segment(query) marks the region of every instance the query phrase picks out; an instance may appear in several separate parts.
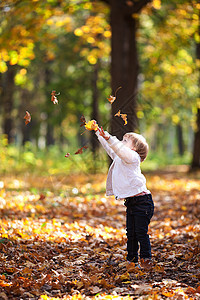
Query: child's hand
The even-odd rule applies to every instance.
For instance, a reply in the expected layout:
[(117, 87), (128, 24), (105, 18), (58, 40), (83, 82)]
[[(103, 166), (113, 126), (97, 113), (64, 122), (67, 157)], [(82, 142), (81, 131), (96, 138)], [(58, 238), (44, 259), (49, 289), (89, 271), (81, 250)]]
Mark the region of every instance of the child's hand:
[(106, 134), (103, 129), (101, 125), (101, 128), (98, 128), (100, 136), (102, 136), (105, 140), (109, 140), (110, 136), (106, 135)]

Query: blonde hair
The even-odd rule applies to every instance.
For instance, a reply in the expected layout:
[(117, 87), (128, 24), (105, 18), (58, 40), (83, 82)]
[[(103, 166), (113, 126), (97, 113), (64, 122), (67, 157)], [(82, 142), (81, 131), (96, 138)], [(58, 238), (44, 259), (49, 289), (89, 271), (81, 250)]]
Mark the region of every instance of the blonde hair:
[(128, 132), (130, 133), (126, 133), (124, 136), (132, 140), (133, 145), (134, 149), (139, 155), (141, 159), (141, 162), (145, 160), (147, 156), (149, 149), (148, 143), (147, 143), (145, 138), (141, 135), (133, 132)]

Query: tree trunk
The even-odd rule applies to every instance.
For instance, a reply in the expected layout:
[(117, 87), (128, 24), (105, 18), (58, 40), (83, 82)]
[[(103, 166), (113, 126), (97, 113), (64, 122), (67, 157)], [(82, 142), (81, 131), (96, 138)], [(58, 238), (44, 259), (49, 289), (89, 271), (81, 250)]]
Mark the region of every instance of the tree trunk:
[(14, 79), (16, 72), (16, 67), (8, 64), (8, 68), (7, 72), (2, 75), (2, 84), (3, 88), (2, 95), (3, 102), (2, 100), (3, 112), (3, 133), (7, 135), (8, 141), (9, 143), (13, 142), (13, 120), (12, 116), (13, 104), (13, 98), (15, 87)]
[(28, 111), (30, 112), (30, 104), (29, 100), (31, 99), (31, 96), (29, 91), (25, 89), (22, 89), (21, 92), (21, 96), (20, 94), (21, 99), (20, 108), (19, 106), (19, 111), (18, 115), (20, 119), (20, 129), (22, 136), (22, 144), (23, 146), (26, 142), (31, 140), (31, 134), (32, 124), (33, 120), (31, 120), (31, 122), (29, 124), (25, 125), (25, 121), (23, 118), (25, 115), (27, 110)]
[(47, 125), (46, 140), (46, 144), (47, 146), (54, 145), (55, 143), (54, 137), (53, 134), (53, 129), (54, 129), (52, 125), (52, 124), (49, 123), (47, 119)]
[(179, 123), (176, 128), (177, 130), (177, 135), (178, 149), (180, 156), (183, 156), (184, 152), (184, 148), (183, 133), (182, 127)]
[[(122, 87), (117, 94), (117, 97), (112, 106), (111, 133), (121, 139), (126, 132), (133, 131), (137, 127), (136, 106), (137, 84), (138, 69), (139, 69), (137, 53), (136, 41), (137, 19), (133, 18), (133, 14), (139, 12), (141, 8), (149, 2), (148, 0), (134, 2), (121, 0), (110, 0), (111, 12), (112, 43), (111, 48), (112, 48), (111, 59), (111, 82), (112, 94), (114, 95), (117, 88), (121, 86)], [(127, 114), (128, 125), (124, 125), (122, 118), (113, 116), (120, 110), (123, 113)]]
[[(200, 169), (200, 108), (198, 108), (197, 113), (197, 121), (196, 125), (197, 127), (194, 138), (193, 155), (193, 157), (191, 165), (191, 169)], [(200, 59), (200, 42), (198, 42), (196, 48), (196, 56), (199, 61)], [(198, 33), (200, 36), (200, 24), (199, 22)], [(199, 87), (200, 85), (200, 72), (199, 73)], [(200, 69), (198, 65), (198, 70), (200, 71)], [(200, 10), (199, 12), (199, 18), (200, 16)], [(200, 97), (200, 92), (199, 95)]]
[[(53, 126), (51, 122), (52, 110), (52, 105), (47, 105), (47, 109), (48, 108), (46, 112), (47, 114), (47, 119), (44, 121), (47, 122), (46, 139), (46, 144), (47, 146), (54, 145), (55, 143), (54, 134), (54, 130)], [(51, 72), (48, 68), (45, 68), (45, 73), (44, 71), (45, 76), (44, 80), (46, 87), (46, 96), (48, 103), (49, 101), (49, 97), (50, 97), (48, 88), (49, 88), (51, 76)]]
[[(92, 110), (91, 119), (93, 119), (97, 121), (98, 124), (99, 122), (99, 114), (98, 97), (98, 90), (97, 86), (98, 76), (99, 63), (97, 63), (94, 67), (94, 72), (92, 80)], [(95, 157), (96, 150), (99, 148), (99, 143), (95, 135), (94, 131), (92, 131), (91, 134), (91, 141), (92, 151)]]
[(191, 168), (192, 170), (196, 169), (200, 169), (200, 109), (198, 109), (197, 116), (197, 129), (195, 133), (194, 139), (193, 154), (193, 160), (192, 158)]

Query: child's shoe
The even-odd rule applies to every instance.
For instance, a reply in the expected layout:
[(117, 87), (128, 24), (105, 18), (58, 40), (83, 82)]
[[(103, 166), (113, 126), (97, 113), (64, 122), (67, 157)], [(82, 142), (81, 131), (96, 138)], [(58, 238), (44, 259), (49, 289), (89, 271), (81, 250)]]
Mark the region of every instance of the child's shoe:
[(137, 262), (127, 261), (129, 266), (128, 268), (132, 268), (131, 269), (133, 268), (134, 269), (141, 269), (141, 267), (139, 263)]
[(141, 269), (141, 267), (139, 263), (137, 263), (139, 262), (135, 263), (135, 268)]

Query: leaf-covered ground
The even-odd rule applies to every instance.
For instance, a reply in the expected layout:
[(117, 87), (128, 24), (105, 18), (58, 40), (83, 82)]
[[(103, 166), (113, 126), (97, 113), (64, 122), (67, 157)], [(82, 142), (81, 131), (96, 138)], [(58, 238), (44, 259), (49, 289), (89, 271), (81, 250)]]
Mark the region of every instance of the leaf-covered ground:
[(133, 264), (126, 264), (126, 252), (125, 208), (122, 201), (117, 201), (112, 197), (105, 197), (105, 175), (41, 177), (34, 177), (27, 175), (23, 177), (1, 177), (0, 186), (0, 299), (91, 299), (200, 299), (200, 204), (200, 175), (195, 177), (183, 172), (164, 172), (162, 173), (147, 174), (148, 187), (152, 192), (155, 204), (155, 212), (149, 231), (152, 244), (153, 266), (149, 268), (135, 269)]

